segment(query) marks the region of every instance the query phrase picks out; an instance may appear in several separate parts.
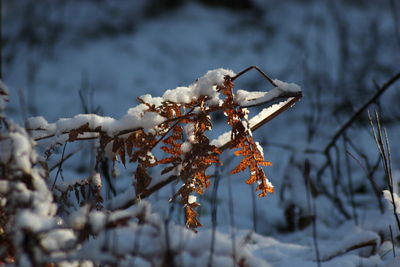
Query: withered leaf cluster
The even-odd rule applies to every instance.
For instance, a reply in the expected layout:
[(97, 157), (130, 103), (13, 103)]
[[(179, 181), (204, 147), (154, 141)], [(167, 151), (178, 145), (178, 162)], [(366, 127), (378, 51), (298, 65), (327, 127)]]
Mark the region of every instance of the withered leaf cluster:
[[(274, 187), (268, 180), (263, 169), (264, 166), (271, 166), (270, 162), (265, 160), (261, 147), (253, 140), (252, 131), (264, 124), (291, 106), (302, 97), (301, 92), (285, 93), (275, 98), (293, 98), (279, 109), (255, 125), (251, 126), (247, 118), (248, 110), (235, 101), (234, 86), (233, 81), (241, 75), (252, 69), (259, 71), (273, 86), (278, 87), (268, 76), (256, 67), (252, 66), (242, 71), (234, 77), (225, 76), (222, 84), (214, 84), (211, 89), (222, 97), (218, 103), (209, 95), (202, 95), (194, 97), (191, 102), (177, 102), (166, 100), (157, 105), (138, 97), (139, 102), (146, 107), (144, 113), (153, 113), (163, 119), (161, 123), (151, 129), (138, 128), (122, 131), (112, 136), (100, 128), (93, 129), (86, 124), (68, 132), (68, 142), (83, 140), (83, 135), (87, 133), (96, 133), (99, 140), (97, 156), (96, 171), (105, 154), (111, 154), (114, 161), (118, 158), (125, 167), (127, 163), (135, 163), (134, 184), (136, 191), (136, 201), (147, 197), (172, 181), (181, 181), (181, 186), (173, 196), (171, 200), (179, 199), (184, 208), (187, 227), (194, 230), (201, 225), (197, 217), (196, 207), (200, 205), (196, 200), (195, 195), (201, 195), (210, 184), (209, 168), (214, 164), (222, 164), (219, 157), (223, 150), (231, 150), (235, 156), (242, 157), (240, 162), (229, 174), (236, 174), (249, 169), (249, 175), (246, 181), (247, 184), (257, 183), (256, 191), (259, 197), (263, 197), (270, 193), (274, 192)], [(218, 147), (211, 144), (206, 132), (213, 130), (211, 115), (216, 112), (223, 112), (227, 119), (227, 123), (231, 128), (230, 140)], [(161, 175), (170, 175), (165, 180), (154, 185), (152, 181), (151, 168), (161, 167)], [(160, 151), (165, 153), (156, 153)]]

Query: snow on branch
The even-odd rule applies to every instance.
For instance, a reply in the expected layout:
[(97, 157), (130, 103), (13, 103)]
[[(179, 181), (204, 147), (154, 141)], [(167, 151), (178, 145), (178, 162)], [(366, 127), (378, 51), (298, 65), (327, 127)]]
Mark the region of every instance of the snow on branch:
[[(166, 225), (155, 215), (150, 213), (150, 206), (141, 200), (157, 191), (170, 182), (179, 179), (182, 185), (172, 198), (179, 198), (185, 213), (186, 227), (193, 231), (185, 230), (183, 234), (195, 240), (193, 234), (200, 225), (196, 209), (199, 205), (197, 195), (202, 194), (211, 183), (208, 169), (215, 164), (221, 164), (219, 156), (224, 150), (231, 149), (242, 160), (230, 173), (240, 173), (248, 169), (250, 174), (245, 183), (256, 183), (260, 198), (275, 190), (266, 176), (263, 167), (271, 165), (264, 157), (262, 147), (253, 139), (252, 132), (296, 103), (303, 96), (298, 86), (271, 79), (255, 66), (236, 74), (230, 70), (218, 69), (209, 71), (189, 86), (168, 90), (160, 97), (145, 95), (138, 98), (140, 104), (128, 110), (126, 115), (119, 120), (94, 114), (80, 114), (72, 118), (64, 118), (50, 124), (42, 117), (35, 117), (27, 120), (25, 129), (1, 117), (5, 127), (0, 128), (0, 209), (2, 225), (0, 243), (4, 249), (1, 253), (20, 266), (39, 266), (49, 263), (71, 262), (101, 264), (116, 264), (122, 261), (142, 263), (153, 266), (165, 260), (164, 253), (184, 253), (181, 247), (175, 247), (165, 243)], [(45, 146), (52, 146), (90, 139), (96, 139), (96, 161), (93, 172), (89, 177), (54, 181), (54, 187), (49, 178), (47, 158), (36, 153), (37, 146), (46, 139)], [(103, 202), (100, 161), (107, 156), (114, 161), (118, 158), (125, 165), (135, 162), (134, 183), (131, 189), (107, 202)], [(234, 80), (255, 67), (274, 87), (268, 92), (234, 92)], [(222, 110), (232, 131), (218, 144), (209, 140), (207, 133), (213, 130), (212, 113)], [(248, 119), (249, 107), (274, 104), (251, 119)], [(70, 194), (75, 196), (79, 208), (75, 213), (69, 214)], [(231, 261), (233, 257), (229, 249), (221, 254), (221, 262)], [(247, 255), (240, 253), (234, 257), (239, 265), (245, 262)], [(158, 247), (148, 245), (156, 238), (160, 238)], [(1, 82), (1, 95), (7, 95), (7, 91)], [(110, 236), (117, 240), (115, 244), (108, 243)], [(160, 171), (161, 180), (154, 174), (154, 170)], [(166, 153), (155, 153), (157, 149)]]

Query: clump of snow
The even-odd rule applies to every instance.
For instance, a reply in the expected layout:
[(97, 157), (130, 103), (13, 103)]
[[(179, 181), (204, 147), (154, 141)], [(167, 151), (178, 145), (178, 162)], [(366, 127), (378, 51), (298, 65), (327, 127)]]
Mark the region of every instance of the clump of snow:
[(27, 119), (27, 127), (30, 129), (41, 129), (45, 130), (48, 129), (49, 125), (49, 124), (46, 119), (45, 120), (42, 116), (38, 116), (36, 117), (31, 117)]
[[(264, 109), (256, 115), (251, 118), (248, 122), (249, 124), (248, 126), (250, 129), (278, 110), (290, 101), (290, 99), (289, 99), (273, 105)], [(229, 131), (222, 134), (218, 137), (210, 142), (210, 144), (216, 146), (216, 147), (220, 147), (229, 142), (231, 137), (231, 131)]]
[(56, 226), (56, 222), (55, 218), (38, 214), (28, 210), (22, 210), (17, 216), (16, 220), (16, 224), (19, 228), (28, 229), (35, 232), (49, 230)]
[(231, 138), (231, 131), (229, 131), (222, 134), (217, 138), (212, 140), (210, 143), (212, 145), (217, 146), (215, 147), (220, 147), (229, 142)]
[(80, 209), (71, 214), (68, 218), (68, 224), (74, 229), (79, 229), (83, 228), (86, 223), (88, 219), (89, 208), (91, 208), (87, 205), (80, 208)]
[(264, 156), (263, 148), (260, 144), (259, 142), (255, 142), (256, 145), (262, 156), (263, 155)]
[(392, 200), (392, 196), (389, 190), (383, 190), (384, 198), (392, 205), (389, 205), (393, 207), (393, 203), (394, 203), (396, 207), (396, 211), (394, 211), (398, 214), (400, 214), (400, 198), (394, 191), (393, 194), (393, 198)]
[(98, 211), (94, 211), (89, 214), (89, 222), (91, 226), (92, 231), (96, 234), (100, 232), (105, 226), (107, 222), (107, 218), (105, 213)]
[(27, 136), (25, 136), (20, 133), (16, 132), (14, 133), (10, 133), (10, 138), (12, 141), (13, 147), (12, 147), (14, 158), (16, 162), (15, 166), (20, 169), (27, 173), (30, 171), (31, 167), (31, 160), (30, 162), (32, 149), (31, 144)]
[(76, 237), (74, 233), (71, 229), (57, 229), (47, 233), (46, 233), (40, 241), (41, 244), (46, 250), (51, 251), (56, 251), (71, 248), (72, 246), (76, 241)]
[(237, 90), (235, 95), (234, 98), (235, 102), (239, 104), (240, 105), (246, 101), (250, 101), (253, 100), (258, 99), (265, 96), (268, 92), (256, 92), (258, 91), (251, 92), (244, 90)]
[(93, 173), (91, 177), (90, 176), (92, 184), (96, 186), (97, 187), (101, 187), (102, 183), (102, 182), (101, 178), (100, 173), (97, 172)]
[(189, 152), (192, 146), (192, 144), (190, 142), (186, 141), (184, 143), (183, 142), (181, 146), (181, 150), (184, 154), (185, 153)]
[(174, 102), (179, 103), (190, 103), (193, 99), (194, 96), (192, 88), (186, 87), (177, 87), (176, 89), (170, 90), (166, 90), (164, 94), (163, 95), (163, 99)]
[(262, 121), (281, 108), (291, 100), (289, 99), (273, 105), (269, 107), (265, 108), (260, 112), (249, 120), (250, 126), (251, 127), (255, 126), (256, 125), (260, 122)]
[(189, 195), (188, 199), (188, 203), (191, 204), (196, 202), (197, 201), (197, 197), (193, 195)]
[(201, 96), (208, 96), (211, 104), (216, 104), (220, 101), (218, 98), (219, 94), (216, 90), (216, 85), (222, 85), (224, 81), (225, 76), (229, 76), (233, 77), (235, 74), (233, 71), (220, 68), (221, 69), (212, 70), (208, 71), (205, 75), (201, 77), (193, 84), (187, 87), (178, 87), (172, 90), (167, 90), (163, 95), (163, 99), (167, 101), (172, 101), (178, 103), (187, 104), (198, 99)]
[(79, 114), (72, 118), (64, 118), (60, 119), (55, 123), (56, 127), (56, 135), (60, 135), (64, 132), (71, 131), (69, 130), (76, 129), (86, 124), (88, 124), (89, 129), (95, 129), (99, 127), (100, 128), (106, 131), (115, 123), (115, 119), (108, 117), (104, 117), (94, 114)]
[(238, 90), (235, 96), (235, 100), (240, 106), (245, 107), (249, 107), (258, 105), (269, 102), (275, 100), (280, 97), (286, 93), (296, 93), (301, 92), (301, 88), (297, 84), (291, 83), (286, 83), (279, 80), (274, 80), (278, 87), (276, 87), (269, 91), (265, 92), (250, 92), (243, 90)]
[(294, 83), (288, 83), (281, 81), (277, 79), (275, 79), (274, 82), (278, 87), (280, 89), (286, 92), (301, 92), (301, 87)]
[(31, 147), (34, 146), (34, 142), (30, 138), (24, 129), (18, 125), (12, 124), (11, 126), (12, 130), (8, 134), (8, 135), (0, 140), (0, 162), (4, 164), (11, 164), (12, 168), (27, 173), (31, 171), (32, 162), (36, 160), (36, 154)]

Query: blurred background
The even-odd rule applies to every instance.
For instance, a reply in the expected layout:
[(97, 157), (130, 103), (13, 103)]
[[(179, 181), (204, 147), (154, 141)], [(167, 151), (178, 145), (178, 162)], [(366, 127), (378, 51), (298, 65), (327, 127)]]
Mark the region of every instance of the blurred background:
[[(160, 96), (165, 90), (192, 83), (209, 70), (222, 67), (238, 72), (251, 65), (257, 65), (273, 78), (300, 84), (305, 96), (299, 103), (257, 132), (255, 138), (263, 144), (266, 159), (273, 162), (273, 166), (266, 169), (277, 190), (272, 196), (255, 202), (251, 188), (247, 190), (242, 177), (234, 191), (241, 191), (241, 198), (235, 202), (238, 227), (251, 227), (260, 232), (271, 232), (275, 229), (293, 230), (302, 217), (307, 219), (303, 179), (305, 159), (311, 162), (311, 176), (316, 180), (323, 180), (319, 196), (329, 195), (333, 181), (338, 190), (350, 217), (346, 217), (330, 196), (328, 202), (339, 210), (334, 215), (323, 205), (319, 214), (323, 223), (362, 216), (354, 208), (362, 209), (372, 206), (377, 207), (375, 197), (365, 198), (374, 192), (364, 171), (357, 162), (346, 158), (346, 151), (351, 151), (373, 175), (380, 190), (386, 187), (379, 159), (366, 112), (362, 113), (346, 132), (345, 146), (338, 142), (334, 172), (325, 172), (318, 176), (325, 159), (323, 151), (337, 129), (353, 115), (356, 109), (371, 98), (383, 84), (400, 70), (400, 2), (396, 0), (369, 1), (365, 0), (320, 1), (316, 0), (194, 0), (104, 1), (92, 0), (71, 1), (61, 0), (2, 0), (2, 78), (10, 90), (10, 101), (7, 107), (7, 115), (20, 122), (31, 116), (42, 116), (51, 122), (80, 113), (92, 113), (119, 118), (131, 107), (137, 105), (136, 97), (145, 94)], [(398, 84), (386, 92), (370, 106), (371, 111), (378, 110), (390, 137), (394, 169), (398, 168), (400, 143), (398, 139), (400, 114), (400, 92)], [(255, 71), (243, 77), (236, 83), (236, 89), (264, 91), (271, 88)], [(222, 205), (219, 215), (222, 224), (230, 210)], [(352, 188), (349, 193), (347, 175), (352, 174)], [(209, 216), (209, 209), (204, 205), (202, 216)], [(229, 196), (221, 192), (221, 203)], [(203, 219), (204, 224), (210, 224), (209, 219)], [(251, 115), (257, 114), (258, 109), (253, 109)], [(75, 173), (86, 171), (78, 168)], [(121, 183), (120, 190), (127, 184)], [(354, 193), (360, 196), (354, 200)]]

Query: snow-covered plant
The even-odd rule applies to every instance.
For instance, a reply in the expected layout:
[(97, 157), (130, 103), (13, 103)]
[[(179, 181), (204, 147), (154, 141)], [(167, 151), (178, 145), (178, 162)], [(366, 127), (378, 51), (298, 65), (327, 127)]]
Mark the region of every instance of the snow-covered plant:
[(47, 174), (39, 164), (38, 157), (34, 149), (34, 142), (25, 129), (9, 121), (4, 121), (4, 126), (0, 133), (0, 212), (1, 216), (0, 235), (0, 241), (5, 257), (9, 257), (17, 260), (22, 267), (26, 262), (36, 263), (42, 254), (41, 245), (37, 237), (40, 233), (53, 228), (57, 225), (57, 221), (55, 217), (57, 207), (53, 200), (53, 196), (48, 187), (46, 180)]
[[(219, 69), (210, 71), (190, 86), (167, 90), (161, 98), (145, 95), (138, 98), (140, 105), (130, 109), (121, 120), (117, 120), (92, 114), (78, 115), (70, 119), (61, 119), (55, 123), (49, 124), (41, 118), (30, 121), (31, 131), (35, 131), (34, 135), (36, 140), (40, 140), (51, 137), (58, 137), (57, 142), (73, 142), (84, 139), (93, 138), (98, 139), (98, 152), (95, 172), (98, 172), (98, 163), (105, 153), (113, 160), (119, 158), (124, 166), (128, 162), (137, 163), (134, 175), (134, 182), (137, 199), (143, 199), (161, 188), (154, 184), (153, 178), (149, 173), (149, 169), (162, 165), (161, 176), (170, 175), (164, 181), (180, 180), (182, 185), (173, 198), (179, 196), (185, 210), (187, 226), (192, 229), (201, 226), (194, 208), (198, 206), (195, 195), (200, 194), (211, 184), (206, 170), (214, 164), (220, 164), (219, 155), (225, 149), (237, 150), (233, 154), (244, 157), (239, 165), (232, 170), (232, 174), (249, 169), (250, 175), (246, 182), (250, 184), (258, 182), (256, 189), (261, 197), (273, 191), (273, 186), (267, 179), (261, 166), (267, 166), (272, 163), (264, 160), (262, 149), (252, 138), (252, 131), (292, 105), (302, 97), (301, 90), (298, 86), (271, 79), (256, 67), (251, 67), (237, 74), (229, 70)], [(275, 87), (268, 92), (249, 92), (241, 90), (235, 95), (233, 81), (251, 68), (255, 68)], [(231, 132), (212, 142), (208, 138), (206, 132), (213, 130), (211, 114), (223, 111), (231, 128)], [(266, 109), (253, 119), (248, 120), (248, 107), (274, 102), (282, 99), (286, 100), (270, 109)], [(168, 156), (161, 158), (156, 157), (155, 149), (163, 150)]]
[[(234, 154), (243, 158), (230, 174), (235, 174), (248, 169), (250, 173), (247, 184), (257, 183), (256, 191), (260, 191), (259, 198), (275, 190), (267, 178), (262, 167), (272, 165), (264, 159), (262, 147), (253, 140), (252, 132), (297, 102), (302, 96), (299, 86), (271, 79), (256, 67), (250, 67), (236, 74), (229, 70), (219, 69), (210, 71), (190, 86), (167, 90), (162, 97), (142, 96), (138, 98), (140, 104), (128, 110), (127, 114), (120, 120), (93, 114), (81, 114), (69, 119), (60, 119), (54, 123), (48, 123), (42, 116), (28, 119), (26, 129), (5, 118), (1, 118), (0, 147), (0, 211), (1, 217), (0, 234), (1, 254), (4, 259), (0, 263), (16, 261), (21, 266), (35, 266), (48, 262), (79, 261), (91, 260), (95, 263), (115, 263), (129, 256), (139, 258), (157, 265), (165, 259), (157, 257), (147, 251), (140, 252), (130, 247), (122, 257), (120, 248), (113, 249), (101, 244), (106, 243), (110, 232), (116, 235), (133, 235), (132, 240), (148, 234), (150, 239), (164, 234), (167, 230), (161, 220), (150, 214), (148, 205), (142, 200), (172, 181), (181, 181), (181, 186), (171, 198), (179, 198), (184, 208), (187, 227), (192, 230), (200, 226), (195, 209), (199, 204), (195, 194), (201, 194), (210, 184), (210, 174), (206, 171), (214, 164), (222, 164), (219, 155), (226, 149), (234, 150)], [(92, 174), (86, 178), (67, 181), (49, 180), (48, 153), (53, 147), (89, 139), (96, 140), (97, 155)], [(115, 161), (119, 159), (123, 165), (131, 164), (135, 166), (133, 185), (135, 190), (127, 191), (132, 194), (127, 201), (118, 204), (103, 203), (100, 163), (106, 156)], [(259, 71), (275, 88), (267, 92), (248, 92), (241, 89), (235, 94), (233, 81), (251, 69)], [(211, 114), (223, 111), (231, 131), (211, 141), (206, 133), (213, 129)], [(251, 119), (248, 118), (248, 108), (282, 101), (265, 109)], [(74, 192), (80, 207), (70, 215), (68, 209), (70, 192)], [(37, 143), (46, 140), (47, 152), (41, 157), (37, 151)], [(90, 251), (98, 255), (105, 254), (95, 260)], [(97, 242), (89, 238), (97, 235)], [(2, 89), (3, 95), (7, 95), (6, 89)], [(158, 176), (153, 174), (157, 171), (161, 172)]]

